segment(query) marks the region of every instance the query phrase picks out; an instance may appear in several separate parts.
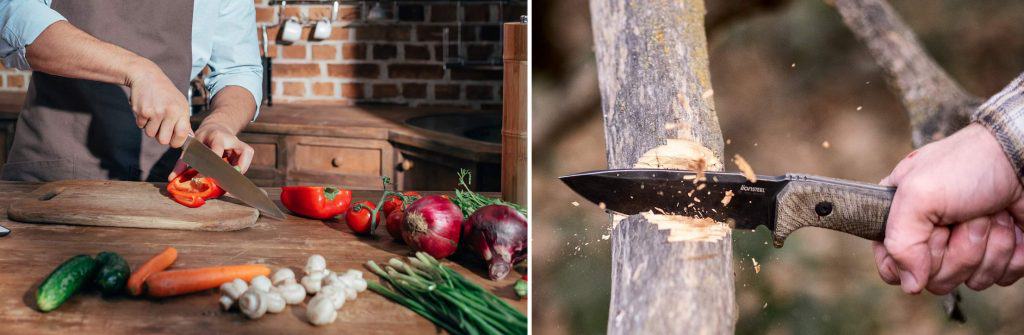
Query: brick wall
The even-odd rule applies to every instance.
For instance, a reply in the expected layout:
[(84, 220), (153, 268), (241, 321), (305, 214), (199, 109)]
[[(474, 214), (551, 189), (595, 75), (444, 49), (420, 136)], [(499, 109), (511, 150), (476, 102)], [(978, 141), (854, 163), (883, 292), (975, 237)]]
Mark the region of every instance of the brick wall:
[[(462, 55), (471, 62), (501, 59), (501, 22), (515, 21), (526, 12), (525, 5), (467, 0), (459, 2), (438, 0), (429, 2), (397, 2), (396, 7), (385, 1), (386, 19), (378, 22), (366, 22), (363, 7), (358, 5), (340, 5), (338, 21), (333, 23), (332, 35), (327, 40), (312, 40), (309, 26), (304, 27), (303, 38), (291, 45), (278, 41), (278, 27), (269, 28), (268, 34), (273, 41), (269, 51), (274, 60), (273, 76), (274, 101), (345, 104), (386, 103), (415, 106), (434, 105), (459, 106), (493, 110), (500, 109), (502, 69), (500, 65), (488, 66), (444, 67), (442, 33), (446, 27), (450, 30), (449, 55), (454, 56), (460, 54), (456, 47), (458, 21), (462, 21)], [(282, 14), (279, 6), (268, 6), (269, 0), (255, 0), (257, 24), (275, 24), (282, 17), (304, 17), (313, 20), (330, 15), (331, 5), (288, 5)], [(0, 91), (23, 91), (27, 89), (28, 73), (0, 68)]]

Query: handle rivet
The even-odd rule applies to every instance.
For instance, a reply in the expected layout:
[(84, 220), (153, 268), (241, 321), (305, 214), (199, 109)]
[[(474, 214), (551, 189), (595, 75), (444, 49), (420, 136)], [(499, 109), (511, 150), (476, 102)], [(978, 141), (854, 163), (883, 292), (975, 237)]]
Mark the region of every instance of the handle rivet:
[(825, 216), (830, 215), (833, 209), (833, 204), (827, 201), (823, 201), (818, 203), (815, 207), (815, 211), (818, 216)]

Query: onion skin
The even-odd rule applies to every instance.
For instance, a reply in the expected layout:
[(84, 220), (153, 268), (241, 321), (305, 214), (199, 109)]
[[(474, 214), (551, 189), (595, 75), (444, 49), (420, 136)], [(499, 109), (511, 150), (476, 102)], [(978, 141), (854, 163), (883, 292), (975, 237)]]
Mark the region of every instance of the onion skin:
[(497, 280), (504, 278), (510, 271), (513, 265), (526, 257), (527, 253), (527, 245), (528, 226), (526, 218), (514, 209), (504, 205), (488, 205), (479, 209), (471, 215), (463, 226), (463, 240), (470, 249), (481, 257), (490, 265), (488, 271), (490, 279)]
[(433, 195), (424, 197), (412, 203), (406, 208), (402, 226), (402, 238), (413, 250), (426, 252), (435, 258), (440, 259), (447, 257), (454, 253), (457, 249), (462, 227), (463, 218), (462, 213), (458, 206), (445, 197)]

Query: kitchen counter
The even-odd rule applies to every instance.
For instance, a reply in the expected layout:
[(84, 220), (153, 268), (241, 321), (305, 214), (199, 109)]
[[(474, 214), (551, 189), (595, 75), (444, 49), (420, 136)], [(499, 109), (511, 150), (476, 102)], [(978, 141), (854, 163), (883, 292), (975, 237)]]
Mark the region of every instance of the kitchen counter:
[[(494, 163), (500, 163), (501, 144), (474, 140), (446, 133), (419, 128), (407, 125), (404, 121), (421, 116), (456, 113), (483, 113), (456, 107), (408, 107), (388, 105), (342, 106), (323, 104), (277, 104), (263, 107), (257, 120), (249, 125), (244, 131), (260, 133), (275, 133), (314, 136), (326, 136), (346, 138), (380, 139), (403, 145), (440, 152), (467, 160)], [(16, 92), (1, 92), (0, 97), (0, 119), (16, 119), (24, 100), (24, 93)], [(192, 122), (197, 126), (203, 115), (197, 115)]]
[[(36, 287), (55, 267), (73, 255), (112, 251), (121, 254), (134, 268), (169, 245), (178, 248), (179, 256), (173, 268), (186, 268), (245, 263), (262, 263), (274, 268), (288, 266), (299, 274), (310, 254), (324, 255), (331, 270), (360, 269), (368, 280), (378, 279), (362, 266), (368, 259), (385, 264), (389, 258), (406, 256), (410, 250), (405, 245), (394, 242), (382, 226), (375, 238), (354, 236), (342, 222), (326, 223), (289, 216), (284, 222), (261, 218), (253, 228), (232, 232), (208, 232), (15, 223), (5, 218), (8, 204), (25, 196), (40, 184), (20, 182), (0, 182), (0, 224), (10, 229), (12, 234), (0, 239), (0, 302), (0, 325), (4, 333), (73, 333), (78, 334), (109, 333), (289, 333), (418, 334), (439, 332), (439, 328), (413, 312), (370, 291), (362, 292), (355, 301), (346, 302), (335, 323), (320, 328), (305, 323), (305, 305), (292, 305), (280, 314), (268, 314), (258, 320), (249, 320), (239, 313), (222, 311), (218, 303), (219, 294), (215, 290), (165, 299), (148, 299), (124, 297), (102, 298), (98, 292), (88, 290), (77, 294), (55, 311), (45, 314), (30, 308)], [(443, 262), (468, 278), (505, 299), (515, 308), (526, 313), (528, 300), (515, 300), (511, 286), (519, 276), (515, 271), (499, 282), (486, 279), (486, 266), (462, 255), (457, 262)], [(354, 191), (354, 200), (379, 200), (380, 191)], [(266, 188), (272, 199), (279, 199), (279, 188)]]

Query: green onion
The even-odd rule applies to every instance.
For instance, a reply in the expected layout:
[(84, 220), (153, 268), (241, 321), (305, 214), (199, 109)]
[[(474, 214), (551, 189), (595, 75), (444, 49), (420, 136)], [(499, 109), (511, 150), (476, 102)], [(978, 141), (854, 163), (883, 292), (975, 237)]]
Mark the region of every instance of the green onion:
[(485, 206), (494, 204), (503, 205), (511, 207), (520, 213), (525, 217), (528, 213), (521, 205), (495, 198), (490, 198), (482, 195), (471, 190), (469, 186), (471, 182), (471, 174), (469, 170), (462, 169), (458, 172), (459, 184), (460, 188), (455, 189), (455, 196), (451, 199), (462, 211), (465, 218), (467, 218), (478, 209)]
[(383, 268), (373, 261), (367, 261), (366, 266), (370, 271), (384, 279), (388, 285), (368, 282), (369, 289), (417, 313), (452, 334), (484, 334), (488, 335), (507, 334), (527, 334), (527, 321), (526, 316), (495, 295), (468, 280), (450, 268), (441, 264), (438, 260), (422, 252), (417, 252), (414, 257), (409, 257), (407, 264), (396, 258), (391, 258)]

